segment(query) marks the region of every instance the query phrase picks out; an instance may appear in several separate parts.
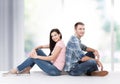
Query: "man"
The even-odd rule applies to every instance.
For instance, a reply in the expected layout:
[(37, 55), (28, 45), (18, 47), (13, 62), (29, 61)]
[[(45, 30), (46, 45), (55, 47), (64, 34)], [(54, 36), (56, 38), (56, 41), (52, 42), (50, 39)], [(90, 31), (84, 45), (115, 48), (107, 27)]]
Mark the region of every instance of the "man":
[[(74, 25), (75, 35), (71, 36), (71, 37), (67, 44), (66, 51), (66, 63), (64, 68), (64, 72), (65, 70), (69, 75), (76, 76), (82, 75), (97, 76), (105, 76), (109, 73), (107, 71), (103, 71), (103, 67), (100, 61), (99, 60), (99, 55), (98, 51), (92, 48), (88, 47), (80, 42), (82, 41), (80, 40), (83, 35), (84, 35), (85, 31), (84, 23), (80, 22), (78, 22)], [(97, 65), (98, 66), (102, 69), (99, 72)], [(86, 51), (87, 52), (85, 55), (83, 51)]]

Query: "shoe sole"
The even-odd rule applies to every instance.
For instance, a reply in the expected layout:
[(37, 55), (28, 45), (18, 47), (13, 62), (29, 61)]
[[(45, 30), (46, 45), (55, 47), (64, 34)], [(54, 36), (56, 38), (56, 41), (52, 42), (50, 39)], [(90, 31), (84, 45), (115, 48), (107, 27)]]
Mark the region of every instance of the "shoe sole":
[(108, 73), (108, 71), (95, 71), (97, 72), (93, 72), (92, 71), (91, 76), (106, 76)]

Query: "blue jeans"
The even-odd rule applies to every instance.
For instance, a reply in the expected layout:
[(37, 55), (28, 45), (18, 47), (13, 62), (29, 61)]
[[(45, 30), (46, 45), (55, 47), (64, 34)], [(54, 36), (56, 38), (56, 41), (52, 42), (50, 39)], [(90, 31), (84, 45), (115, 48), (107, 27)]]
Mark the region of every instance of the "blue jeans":
[[(54, 66), (50, 61), (48, 61), (37, 59), (31, 58), (27, 58), (24, 62), (17, 67), (18, 71), (21, 71), (28, 67), (32, 67), (31, 68), (35, 65), (33, 64), (37, 64), (39, 67), (40, 68), (45, 72), (50, 75), (52, 76), (56, 76), (61, 75), (61, 71)], [(42, 56), (46, 56), (46, 55), (42, 50), (38, 49), (37, 51), (36, 49), (37, 54)]]
[[(95, 60), (91, 59), (92, 60), (89, 60), (85, 62), (79, 62), (75, 63), (73, 67), (72, 67), (70, 71), (68, 71), (68, 74), (73, 76), (86, 75), (91, 75), (91, 72), (99, 70), (98, 69), (97, 64)], [(94, 58), (94, 54), (91, 52), (90, 52), (85, 55), (93, 58)]]

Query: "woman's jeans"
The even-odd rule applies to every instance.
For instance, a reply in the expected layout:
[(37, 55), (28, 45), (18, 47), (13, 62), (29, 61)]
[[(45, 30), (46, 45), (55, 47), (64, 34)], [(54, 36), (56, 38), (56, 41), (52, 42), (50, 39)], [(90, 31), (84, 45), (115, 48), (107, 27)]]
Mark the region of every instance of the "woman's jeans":
[[(86, 75), (91, 75), (91, 72), (98, 70), (97, 64), (95, 60), (92, 59), (84, 62), (79, 62), (75, 63), (73, 67), (72, 67), (70, 71), (68, 71), (68, 74), (73, 76)], [(94, 54), (91, 52), (86, 53), (85, 55), (90, 57), (95, 58)]]
[[(45, 72), (50, 75), (52, 76), (56, 76), (61, 75), (61, 71), (56, 68), (50, 61), (47, 61), (38, 59), (30, 58), (31, 57), (28, 58), (21, 64), (17, 67), (18, 71), (21, 71), (28, 67), (32, 67), (31, 68), (35, 65), (33, 64), (37, 64), (39, 67), (40, 68)], [(46, 56), (46, 55), (42, 50), (38, 49), (37, 51), (36, 49), (37, 54), (42, 56)]]

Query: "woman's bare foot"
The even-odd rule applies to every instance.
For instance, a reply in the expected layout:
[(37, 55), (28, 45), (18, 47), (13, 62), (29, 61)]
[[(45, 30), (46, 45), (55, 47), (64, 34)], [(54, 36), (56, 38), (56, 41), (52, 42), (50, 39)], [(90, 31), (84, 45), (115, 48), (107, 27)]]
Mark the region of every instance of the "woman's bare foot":
[(13, 69), (8, 72), (4, 73), (3, 72), (3, 76), (12, 75), (17, 75), (17, 69)]
[(7, 73), (16, 74), (18, 73), (18, 70), (17, 69), (13, 69), (11, 70)]

